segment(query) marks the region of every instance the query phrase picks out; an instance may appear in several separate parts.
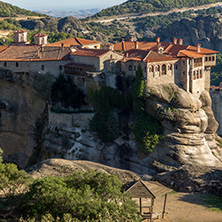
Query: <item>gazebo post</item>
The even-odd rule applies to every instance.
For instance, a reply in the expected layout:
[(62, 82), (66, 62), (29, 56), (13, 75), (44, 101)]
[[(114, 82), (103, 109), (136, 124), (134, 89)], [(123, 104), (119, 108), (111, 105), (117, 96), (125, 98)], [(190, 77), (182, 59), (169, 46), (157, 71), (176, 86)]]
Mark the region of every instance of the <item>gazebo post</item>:
[(162, 218), (164, 218), (165, 211), (166, 207), (167, 195), (168, 194), (165, 194), (164, 205), (163, 207)]
[(151, 209), (150, 214), (151, 212), (150, 218), (150, 222), (152, 222), (153, 209), (154, 203), (154, 198), (152, 198), (151, 201)]
[(140, 211), (141, 216), (142, 214), (142, 198), (139, 198)]

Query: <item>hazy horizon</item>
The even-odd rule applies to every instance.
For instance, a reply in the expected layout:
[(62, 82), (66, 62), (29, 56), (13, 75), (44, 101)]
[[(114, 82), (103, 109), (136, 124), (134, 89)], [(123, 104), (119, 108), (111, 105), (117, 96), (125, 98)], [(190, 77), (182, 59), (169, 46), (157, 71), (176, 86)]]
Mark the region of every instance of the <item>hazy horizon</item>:
[(84, 9), (103, 8), (110, 7), (114, 5), (120, 4), (124, 2), (126, 2), (126, 0), (105, 0), (107, 1), (99, 0), (93, 0), (95, 1), (89, 0), (82, 0), (79, 2), (67, 0), (59, 1), (61, 0), (37, 0), (39, 1), (33, 0), (34, 1), (26, 0), (3, 0), (3, 2), (9, 3), (16, 6), (30, 10), (34, 11), (35, 10), (77, 10)]

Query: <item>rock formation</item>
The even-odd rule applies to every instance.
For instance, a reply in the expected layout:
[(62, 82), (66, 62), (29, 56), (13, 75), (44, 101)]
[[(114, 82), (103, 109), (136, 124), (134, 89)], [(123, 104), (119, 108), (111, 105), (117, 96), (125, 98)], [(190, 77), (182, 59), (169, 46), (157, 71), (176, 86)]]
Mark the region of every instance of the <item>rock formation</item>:
[(158, 32), (158, 33), (163, 41), (172, 41), (173, 38), (183, 38), (184, 42), (184, 44), (191, 45), (195, 45), (199, 42), (203, 47), (213, 49), (218, 51), (222, 51), (222, 34), (221, 29), (222, 25), (221, 21), (222, 19), (221, 15), (209, 15), (207, 16), (199, 16), (195, 18), (191, 19), (183, 19), (179, 21), (177, 21), (162, 29), (162, 27)]
[(35, 90), (31, 87), (33, 83), (33, 78), (29, 75), (25, 73), (23, 74), (15, 74), (10, 71), (1, 69), (0, 72), (0, 146), (4, 152), (3, 157), (4, 161), (16, 163), (21, 169), (27, 166), (36, 146), (36, 126), (37, 122), (41, 115), (44, 111), (45, 107), (45, 102), (40, 98)]
[(147, 108), (147, 112), (152, 115), (156, 115), (157, 119), (161, 122), (165, 129), (165, 138), (155, 149), (151, 156), (153, 159), (158, 161), (167, 165), (179, 167), (182, 165), (193, 164), (205, 166), (213, 166), (215, 167), (222, 166), (222, 149), (215, 140), (215, 133), (218, 127), (218, 124), (215, 119), (211, 107), (211, 99), (207, 91), (203, 91), (199, 98), (198, 98), (190, 93), (183, 90), (174, 84), (168, 85), (159, 85), (156, 87), (151, 87), (148, 89)]

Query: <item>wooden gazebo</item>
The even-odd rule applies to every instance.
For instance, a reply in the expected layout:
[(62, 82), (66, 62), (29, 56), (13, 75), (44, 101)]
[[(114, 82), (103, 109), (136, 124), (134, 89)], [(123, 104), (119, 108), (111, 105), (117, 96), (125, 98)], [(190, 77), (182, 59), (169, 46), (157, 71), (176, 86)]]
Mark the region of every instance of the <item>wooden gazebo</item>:
[[(139, 212), (143, 219), (151, 222), (156, 218), (160, 216), (164, 217), (166, 211), (167, 193), (171, 192), (172, 190), (155, 181), (147, 181), (139, 180), (133, 182), (127, 186), (126, 184), (125, 193), (130, 193), (133, 198), (139, 198)], [(165, 195), (163, 207), (163, 211), (161, 212), (155, 213), (153, 212), (154, 202), (157, 197), (163, 196), (164, 195)], [(143, 207), (145, 206), (142, 205), (142, 201), (143, 197), (145, 199), (151, 199), (151, 203), (150, 206)], [(147, 208), (146, 212), (142, 209)]]

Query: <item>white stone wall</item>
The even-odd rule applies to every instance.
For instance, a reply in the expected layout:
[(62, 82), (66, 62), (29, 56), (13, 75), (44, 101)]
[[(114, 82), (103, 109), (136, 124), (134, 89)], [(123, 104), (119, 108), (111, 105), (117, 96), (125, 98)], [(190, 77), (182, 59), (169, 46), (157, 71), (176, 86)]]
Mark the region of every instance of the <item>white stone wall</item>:
[[(34, 61), (30, 62), (30, 69), (34, 74), (34, 72), (44, 74), (49, 73), (55, 76), (56, 77), (58, 77), (60, 73), (64, 73), (64, 69), (63, 66), (61, 71), (60, 69), (60, 65), (62, 66), (71, 62), (70, 60), (58, 60), (56, 61)], [(44, 66), (44, 70), (42, 70), (42, 66)]]
[[(55, 61), (25, 61), (13, 62), (15, 61), (0, 62), (0, 68), (5, 68), (13, 71), (14, 72), (24, 72), (39, 73), (44, 74), (48, 72), (55, 76), (55, 77), (59, 76), (59, 74), (64, 72), (63, 68), (63, 66), (61, 71), (60, 69), (60, 65), (62, 65), (62, 66), (68, 63), (70, 63), (70, 60), (59, 60)], [(41, 69), (44, 67), (44, 70)], [(5, 65), (6, 63), (6, 67)]]

